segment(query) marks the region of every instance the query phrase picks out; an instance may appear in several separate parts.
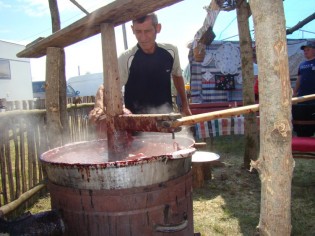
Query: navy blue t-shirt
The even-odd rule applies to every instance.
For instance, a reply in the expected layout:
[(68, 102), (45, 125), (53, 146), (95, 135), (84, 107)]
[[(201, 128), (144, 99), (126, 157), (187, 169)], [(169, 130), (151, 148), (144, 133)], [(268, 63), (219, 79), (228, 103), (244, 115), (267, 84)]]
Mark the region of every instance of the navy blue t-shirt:
[(300, 86), (298, 92), (298, 96), (302, 96), (311, 94), (315, 94), (315, 59), (307, 61), (301, 63), (299, 67), (298, 74), (301, 78), (300, 82)]
[(128, 80), (125, 86), (125, 94), (124, 98), (126, 107), (134, 114), (149, 113), (167, 113), (172, 112), (171, 82), (171, 74), (174, 60), (171, 54), (163, 48), (157, 46), (155, 52), (152, 54), (146, 54), (139, 46), (132, 60), (129, 70), (129, 75)]

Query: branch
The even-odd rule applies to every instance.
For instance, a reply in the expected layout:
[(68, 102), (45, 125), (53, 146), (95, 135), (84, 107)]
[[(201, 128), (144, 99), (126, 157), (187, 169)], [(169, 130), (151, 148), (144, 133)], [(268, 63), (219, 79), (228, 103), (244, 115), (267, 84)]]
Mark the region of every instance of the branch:
[(49, 4), (50, 11), (51, 15), (52, 23), (52, 31), (53, 33), (61, 29), (60, 17), (58, 7), (57, 0), (48, 0)]
[[(249, 3), (248, 2), (244, 0), (236, 0), (236, 8), (239, 9), (243, 3), (244, 4), (246, 4), (247, 12), (247, 18), (248, 18), (252, 15)], [(243, 2), (245, 1), (245, 3)]]
[(297, 24), (289, 29), (286, 30), (286, 34), (288, 35), (291, 34), (297, 30), (301, 28), (308, 23), (315, 19), (315, 12), (303, 20), (301, 21)]
[(36, 186), (24, 193), (19, 196), (19, 198), (5, 205), (0, 207), (0, 218), (7, 215), (7, 214), (11, 213), (15, 210), (23, 203), (24, 203), (34, 195), (46, 187), (46, 184), (43, 183)]
[(74, 0), (69, 0), (75, 5), (82, 11), (87, 15), (90, 13), (86, 10), (78, 3)]

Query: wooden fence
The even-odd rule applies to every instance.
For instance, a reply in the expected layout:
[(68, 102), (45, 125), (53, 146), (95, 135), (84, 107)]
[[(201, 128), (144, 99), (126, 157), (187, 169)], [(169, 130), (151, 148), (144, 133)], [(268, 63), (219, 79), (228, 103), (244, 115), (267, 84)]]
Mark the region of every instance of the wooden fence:
[[(0, 99), (1, 101), (1, 106), (4, 106), (6, 111), (19, 110), (26, 110), (41, 109), (45, 109), (45, 99), (36, 99), (30, 100), (7, 101), (4, 100), (6, 99)], [(95, 101), (95, 96), (87, 96), (83, 97), (75, 97), (67, 98), (67, 101), (68, 105), (74, 104), (87, 103), (94, 103)]]
[[(38, 109), (34, 110), (17, 110), (2, 112), (0, 114), (0, 203), (0, 207), (13, 201), (18, 198), (27, 191), (33, 188), (44, 180), (44, 174), (39, 161), (40, 155), (49, 149), (49, 143), (47, 139), (46, 122), (46, 111), (43, 109)], [(85, 141), (92, 140), (96, 138), (94, 130), (94, 126), (89, 123), (88, 118), (88, 114), (93, 107), (95, 103), (85, 103), (76, 105), (68, 105), (68, 114), (70, 130), (70, 142)]]

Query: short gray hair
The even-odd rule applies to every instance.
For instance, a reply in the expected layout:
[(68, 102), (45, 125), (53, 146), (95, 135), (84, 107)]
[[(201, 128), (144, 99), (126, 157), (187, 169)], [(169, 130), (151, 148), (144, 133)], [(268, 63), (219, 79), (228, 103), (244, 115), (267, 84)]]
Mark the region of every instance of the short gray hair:
[(157, 25), (158, 23), (158, 18), (156, 14), (154, 13), (150, 13), (146, 15), (138, 18), (132, 21), (133, 25), (135, 23), (142, 23), (149, 18), (151, 18), (153, 25)]

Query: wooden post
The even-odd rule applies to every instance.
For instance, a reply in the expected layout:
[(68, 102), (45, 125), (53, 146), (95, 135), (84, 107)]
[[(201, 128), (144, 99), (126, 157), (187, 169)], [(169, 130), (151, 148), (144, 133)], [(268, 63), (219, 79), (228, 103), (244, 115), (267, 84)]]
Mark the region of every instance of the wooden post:
[(205, 180), (205, 176), (204, 167), (204, 163), (200, 162), (195, 162), (197, 163), (192, 163), (193, 179), (193, 188), (195, 189), (203, 187)]
[[(245, 1), (238, 1), (239, 4), (236, 10), (237, 14), (238, 26), (240, 42), (240, 47), (242, 67), (243, 89), (243, 106), (254, 104), (255, 103), (254, 90), (253, 56), (252, 43), (249, 28), (249, 24), (248, 20), (250, 15), (250, 9), (249, 4)], [(250, 160), (257, 160), (258, 156), (258, 128), (256, 114), (254, 113), (250, 113), (245, 115), (245, 120), (246, 126), (244, 131), (245, 139), (244, 138), (245, 143), (244, 162), (244, 166), (248, 171), (250, 168)]]
[(212, 164), (220, 162), (218, 161), (220, 157), (220, 156), (214, 153), (203, 151), (198, 151), (193, 154), (192, 159), (193, 182), (193, 188), (199, 188), (203, 186), (206, 179), (207, 180), (211, 180), (212, 174), (211, 175)]
[(119, 115), (123, 114), (123, 105), (122, 98), (121, 85), (119, 76), (116, 46), (114, 26), (113, 24), (103, 23), (101, 26), (102, 48), (103, 57), (104, 89), (104, 106), (106, 110), (106, 114), (108, 147), (108, 154), (109, 161), (114, 161), (123, 159), (127, 153), (126, 154), (127, 141), (128, 143), (126, 131), (122, 130), (115, 130), (115, 118)]
[(60, 100), (60, 96), (59, 91), (66, 88), (61, 85), (59, 80), (60, 76), (63, 76), (60, 70), (60, 66), (64, 57), (64, 53), (63, 49), (51, 47), (47, 48), (46, 69), (46, 100), (47, 123), (49, 142), (51, 148), (60, 146), (63, 144), (62, 139), (62, 128), (63, 128), (61, 120), (61, 106), (63, 105)]

